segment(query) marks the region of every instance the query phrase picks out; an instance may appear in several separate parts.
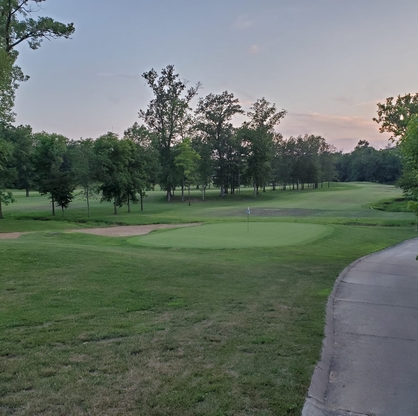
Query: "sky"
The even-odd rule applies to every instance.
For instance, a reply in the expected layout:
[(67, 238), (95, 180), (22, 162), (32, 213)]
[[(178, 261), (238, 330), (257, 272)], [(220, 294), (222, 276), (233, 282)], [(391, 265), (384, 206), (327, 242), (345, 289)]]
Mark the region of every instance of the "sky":
[[(34, 130), (60, 133), (72, 139), (95, 138), (110, 131), (120, 134), (139, 120), (138, 111), (146, 108), (153, 95), (141, 75), (152, 68), (158, 71), (170, 64), (175, 66), (176, 72), (191, 85), (201, 82), (200, 97), (227, 90), (236, 96), (246, 111), (255, 100), (263, 97), (288, 113), (277, 128), (285, 138), (307, 134), (321, 135), (339, 150), (349, 153), (361, 139), (377, 148), (387, 147), (389, 135), (378, 131), (378, 124), (371, 119), (376, 116), (377, 104), (389, 97), (417, 92), (418, 57), (416, 45), (418, 37), (418, 0), (163, 0), (46, 0), (40, 13), (65, 23), (73, 22), (76, 30), (71, 40), (45, 40), (40, 49), (33, 51), (25, 44), (20, 45), (18, 63), (30, 80), (19, 87), (16, 100), (16, 124), (30, 124)], [(238, 125), (245, 119), (236, 117), (233, 122)]]

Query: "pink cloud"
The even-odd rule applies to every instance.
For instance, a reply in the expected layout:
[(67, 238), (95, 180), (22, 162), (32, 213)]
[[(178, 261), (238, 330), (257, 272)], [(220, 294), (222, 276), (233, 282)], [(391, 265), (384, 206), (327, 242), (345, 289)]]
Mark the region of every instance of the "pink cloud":
[(390, 135), (379, 133), (378, 124), (370, 118), (355, 116), (346, 116), (323, 114), (315, 112), (307, 113), (291, 113), (290, 111), (280, 125), (278, 130), (286, 137), (307, 134), (317, 134), (323, 136), (327, 141), (345, 152), (350, 151), (355, 147), (359, 140), (365, 140), (369, 141), (371, 145), (377, 148), (381, 148), (386, 146)]

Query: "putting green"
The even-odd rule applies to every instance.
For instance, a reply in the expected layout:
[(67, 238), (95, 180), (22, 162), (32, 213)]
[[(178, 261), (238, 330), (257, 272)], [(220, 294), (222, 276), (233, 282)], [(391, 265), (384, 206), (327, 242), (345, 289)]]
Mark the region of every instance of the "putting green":
[(266, 222), (255, 222), (247, 224), (246, 222), (232, 223), (210, 224), (194, 227), (173, 229), (169, 231), (163, 231), (153, 232), (147, 235), (130, 238), (128, 242), (132, 244), (163, 247), (194, 248), (216, 249), (282, 246), (307, 243), (329, 234), (333, 231), (333, 227), (323, 225), (313, 224)]

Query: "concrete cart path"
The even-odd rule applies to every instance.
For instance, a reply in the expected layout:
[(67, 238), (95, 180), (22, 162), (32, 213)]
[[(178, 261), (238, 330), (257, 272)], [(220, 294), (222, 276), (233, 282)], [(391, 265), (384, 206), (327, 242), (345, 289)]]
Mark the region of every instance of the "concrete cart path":
[(350, 265), (338, 278), (328, 304), (326, 334), (321, 360), (315, 371), (302, 416), (366, 415), (387, 416), (398, 416), (418, 415), (418, 263), (416, 259), (418, 252), (418, 239), (414, 239), (378, 253), (363, 258)]

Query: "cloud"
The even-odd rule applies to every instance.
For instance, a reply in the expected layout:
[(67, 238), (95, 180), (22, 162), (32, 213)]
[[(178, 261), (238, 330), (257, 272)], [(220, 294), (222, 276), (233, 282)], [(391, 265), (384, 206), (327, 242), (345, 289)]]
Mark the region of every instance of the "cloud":
[(251, 45), (248, 49), (248, 53), (253, 54), (258, 54), (260, 51), (260, 47), (258, 45), (254, 44), (255, 45)]
[(253, 26), (254, 22), (254, 21), (247, 18), (241, 15), (237, 17), (233, 24), (233, 26), (235, 29), (242, 30), (248, 29), (249, 27)]

